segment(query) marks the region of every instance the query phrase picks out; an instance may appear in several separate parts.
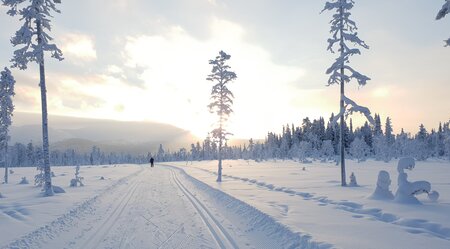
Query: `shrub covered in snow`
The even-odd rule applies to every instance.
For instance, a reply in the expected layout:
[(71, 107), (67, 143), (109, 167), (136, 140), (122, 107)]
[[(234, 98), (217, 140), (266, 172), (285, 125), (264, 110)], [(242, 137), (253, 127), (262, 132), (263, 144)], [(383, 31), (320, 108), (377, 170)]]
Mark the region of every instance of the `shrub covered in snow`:
[(84, 183), (83, 185), (82, 181), (84, 178), (80, 176), (80, 166), (78, 166), (80, 165), (76, 166), (75, 171), (75, 178), (73, 179), (71, 179), (70, 183), (70, 187), (84, 186)]
[(18, 183), (21, 184), (29, 184), (29, 181), (25, 178), (27, 177), (22, 177), (20, 182)]
[(414, 196), (423, 193), (427, 193), (430, 199), (436, 201), (439, 195), (436, 191), (431, 192), (431, 183), (427, 181), (422, 181), (408, 182), (408, 175), (403, 171), (406, 169), (411, 170), (415, 167), (415, 163), (414, 159), (410, 157), (401, 158), (398, 163), (397, 169), (399, 174), (398, 177), (398, 187), (397, 191), (395, 195), (395, 201), (402, 203), (411, 204), (420, 204), (420, 201)]
[(357, 182), (356, 177), (354, 174), (354, 172), (352, 172), (350, 176), (350, 181), (349, 186), (352, 187), (356, 187), (358, 186)]
[(364, 161), (366, 160), (369, 153), (370, 153), (370, 149), (366, 142), (362, 139), (358, 137), (354, 139), (350, 146), (350, 154), (360, 162)]
[(394, 199), (394, 196), (390, 190), (390, 186), (391, 182), (389, 173), (387, 171), (381, 170), (379, 172), (377, 181), (376, 188), (374, 192), (370, 197), (371, 199), (384, 200), (390, 200)]

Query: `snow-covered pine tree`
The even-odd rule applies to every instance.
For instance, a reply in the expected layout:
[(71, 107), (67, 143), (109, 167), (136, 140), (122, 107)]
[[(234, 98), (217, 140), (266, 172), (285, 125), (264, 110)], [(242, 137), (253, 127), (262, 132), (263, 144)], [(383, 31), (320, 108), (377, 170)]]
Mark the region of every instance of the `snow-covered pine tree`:
[[(438, 20), (444, 17), (449, 13), (450, 13), (450, 0), (445, 0), (445, 2), (442, 7), (440, 11), (438, 13), (436, 17), (436, 20)], [(450, 46), (450, 38), (448, 38), (448, 39), (443, 42), (445, 42), (445, 46)]]
[[(344, 95), (344, 84), (349, 82), (355, 78), (360, 86), (364, 86), (370, 78), (358, 72), (348, 65), (350, 56), (360, 54), (359, 48), (351, 48), (347, 45), (351, 43), (362, 47), (368, 50), (368, 45), (358, 37), (356, 23), (350, 19), (350, 10), (353, 8), (354, 0), (331, 0), (326, 2), (325, 6), (322, 12), (326, 10), (335, 11), (333, 18), (330, 22), (331, 26), (330, 32), (332, 36), (328, 40), (328, 50), (334, 54), (333, 46), (337, 46), (340, 55), (328, 70), (325, 72), (330, 75), (328, 82), (328, 86), (335, 84), (340, 84), (340, 112), (335, 118), (334, 123), (340, 117), (340, 144), (341, 180), (341, 185), (346, 187), (345, 162), (344, 127), (344, 118), (355, 111), (363, 113), (372, 124), (373, 119), (368, 108), (360, 106)], [(351, 107), (346, 110), (349, 105)]]
[[(15, 51), (12, 60), (13, 66), (23, 70), (27, 69), (28, 62), (35, 62), (39, 65), (40, 77), (39, 85), (41, 90), (42, 118), (43, 148), (44, 170), (45, 178), (44, 191), (45, 195), (49, 196), (53, 195), (53, 190), (51, 180), (49, 157), (49, 149), (47, 105), (44, 57), (44, 52), (50, 52), (52, 57), (58, 60), (63, 60), (62, 53), (60, 49), (54, 44), (50, 43), (52, 37), (48, 34), (51, 29), (50, 19), (52, 16), (52, 12), (60, 13), (55, 4), (62, 2), (59, 0), (2, 0), (2, 4), (10, 8), (7, 13), (12, 16), (19, 15), (23, 25), (11, 39), (12, 46), (22, 46)], [(22, 4), (23, 8), (19, 9)], [(29, 4), (24, 4), (25, 1)]]
[(16, 82), (9, 69), (5, 67), (4, 71), (0, 72), (0, 109), (1, 107), (0, 116), (0, 150), (2, 155), (2, 159), (3, 165), (5, 169), (4, 182), (8, 184), (8, 164), (7, 155), (8, 151), (9, 131), (9, 127), (11, 124), (11, 118), (13, 114), (14, 108), (12, 98), (15, 94), (14, 89), (15, 82)]
[(356, 137), (350, 146), (350, 154), (360, 162), (364, 161), (366, 160), (370, 150), (369, 147), (366, 142), (362, 139), (358, 137)]
[(222, 148), (227, 139), (227, 135), (233, 135), (227, 131), (224, 126), (229, 116), (233, 111), (231, 108), (234, 96), (228, 88), (228, 84), (236, 79), (238, 77), (234, 72), (230, 71), (230, 66), (225, 63), (232, 57), (221, 50), (214, 60), (209, 60), (209, 64), (213, 66), (211, 72), (206, 79), (214, 83), (211, 93), (211, 102), (208, 106), (210, 112), (214, 112), (219, 116), (218, 127), (211, 131), (213, 140), (214, 138), (218, 144), (218, 173), (217, 182), (222, 182)]

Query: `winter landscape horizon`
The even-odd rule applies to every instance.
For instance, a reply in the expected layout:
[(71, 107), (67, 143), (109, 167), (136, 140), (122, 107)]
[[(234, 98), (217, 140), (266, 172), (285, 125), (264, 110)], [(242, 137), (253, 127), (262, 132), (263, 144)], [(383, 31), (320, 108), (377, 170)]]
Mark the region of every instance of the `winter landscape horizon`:
[(364, 249), (450, 249), (450, 92), (448, 70), (450, 55), (450, 0), (428, 1), (311, 0), (303, 1), (174, 0), (170, 1), (118, 0), (76, 1), (52, 0), (0, 0), (0, 248), (171, 248)]

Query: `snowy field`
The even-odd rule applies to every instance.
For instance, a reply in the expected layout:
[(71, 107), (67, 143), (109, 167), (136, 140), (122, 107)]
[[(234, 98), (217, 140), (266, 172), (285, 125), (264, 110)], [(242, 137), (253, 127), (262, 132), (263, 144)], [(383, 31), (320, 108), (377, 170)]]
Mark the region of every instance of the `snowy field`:
[[(427, 180), (440, 195), (437, 202), (430, 201), (425, 194), (419, 195), (420, 205), (401, 204), (390, 200), (374, 200), (369, 198), (375, 189), (378, 172), (383, 169), (389, 172), (392, 180), (391, 189), (394, 194), (397, 188), (397, 162), (386, 163), (371, 161), (360, 163), (348, 161), (348, 174), (355, 172), (359, 187), (339, 187), (339, 167), (328, 163), (301, 164), (293, 161), (261, 162), (239, 160), (235, 161), (224, 161), (223, 183), (215, 182), (217, 161), (206, 161), (189, 163), (181, 162), (157, 164), (155, 168), (137, 165), (81, 167), (81, 175), (84, 179), (85, 187), (68, 188), (76, 167), (53, 167), (55, 185), (63, 187), (67, 193), (49, 197), (41, 197), (38, 188), (34, 187), (31, 180), (36, 172), (34, 168), (14, 168), (9, 183), (0, 185), (0, 192), (6, 197), (0, 199), (0, 248), (375, 248), (450, 248), (450, 163), (438, 161), (416, 162), (416, 167), (411, 171), (407, 171), (410, 181)], [(17, 184), (24, 175), (32, 184), (24, 185)]]
[(416, 167), (411, 171), (407, 171), (409, 181), (428, 180), (432, 185), (432, 189), (439, 192), (440, 196), (437, 202), (430, 201), (424, 193), (417, 198), (422, 201), (422, 205), (408, 205), (385, 200), (373, 200), (369, 198), (376, 188), (377, 176), (381, 169), (389, 172), (392, 180), (391, 189), (394, 194), (397, 188), (397, 160), (389, 163), (373, 161), (359, 163), (348, 161), (347, 175), (354, 171), (360, 187), (340, 187), (340, 168), (333, 164), (323, 163), (302, 164), (291, 161), (273, 161), (257, 163), (253, 161), (237, 160), (239, 161), (224, 161), (223, 183), (215, 183), (217, 162), (213, 161), (207, 162), (179, 163), (169, 163), (184, 169), (189, 174), (201, 181), (255, 207), (289, 228), (293, 232), (311, 236), (312, 241), (339, 248), (450, 248), (450, 163), (446, 161), (438, 161), (416, 162)]

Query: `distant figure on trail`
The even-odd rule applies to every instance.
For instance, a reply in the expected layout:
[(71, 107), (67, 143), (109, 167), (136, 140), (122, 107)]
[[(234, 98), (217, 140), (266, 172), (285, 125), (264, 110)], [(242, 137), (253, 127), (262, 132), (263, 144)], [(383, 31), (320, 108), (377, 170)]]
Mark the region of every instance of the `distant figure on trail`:
[(152, 157), (151, 156), (150, 161), (151, 167), (155, 166), (154, 165), (154, 158)]

